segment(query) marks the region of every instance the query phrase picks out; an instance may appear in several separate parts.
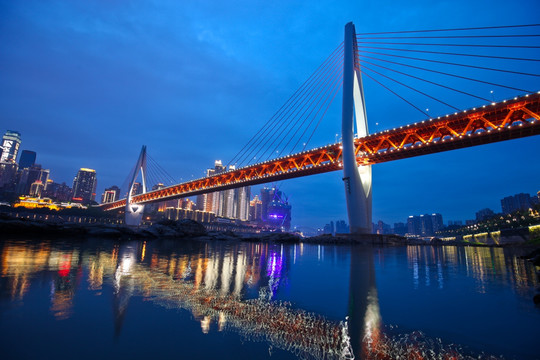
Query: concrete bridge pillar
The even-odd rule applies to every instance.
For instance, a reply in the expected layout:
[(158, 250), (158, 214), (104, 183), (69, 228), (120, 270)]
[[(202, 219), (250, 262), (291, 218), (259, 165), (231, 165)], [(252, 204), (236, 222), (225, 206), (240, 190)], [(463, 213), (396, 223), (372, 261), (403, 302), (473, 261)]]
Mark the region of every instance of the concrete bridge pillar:
[(133, 204), (131, 203), (133, 195), (132, 194), (135, 182), (140, 172), (142, 180), (142, 193), (146, 193), (146, 146), (143, 146), (140, 155), (138, 159), (131, 178), (129, 184), (128, 192), (126, 201), (125, 214), (125, 224), (129, 226), (140, 226), (142, 219), (144, 211), (144, 204)]
[(356, 33), (354, 25), (351, 21), (345, 27), (343, 81), (342, 126), (342, 144), (343, 176), (350, 229), (351, 234), (370, 234), (372, 230), (372, 180), (371, 165), (357, 166), (354, 143), (355, 130), (358, 137), (368, 136), (368, 129), (362, 81), (357, 51)]

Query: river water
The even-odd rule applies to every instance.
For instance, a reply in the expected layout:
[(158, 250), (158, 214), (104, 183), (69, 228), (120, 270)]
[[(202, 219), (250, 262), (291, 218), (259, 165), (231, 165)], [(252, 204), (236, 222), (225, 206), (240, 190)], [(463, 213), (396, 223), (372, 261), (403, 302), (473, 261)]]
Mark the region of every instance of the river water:
[(534, 305), (532, 299), (539, 285), (534, 266), (516, 257), (512, 250), (499, 248), (410, 246), (381, 248), (300, 244), (234, 243), (160, 240), (123, 242), (98, 239), (84, 240), (37, 240), (5, 239), (0, 244), (0, 353), (2, 359), (153, 359), (174, 358), (197, 359), (343, 359), (360, 358), (387, 359), (536, 359), (540, 358), (540, 308)]

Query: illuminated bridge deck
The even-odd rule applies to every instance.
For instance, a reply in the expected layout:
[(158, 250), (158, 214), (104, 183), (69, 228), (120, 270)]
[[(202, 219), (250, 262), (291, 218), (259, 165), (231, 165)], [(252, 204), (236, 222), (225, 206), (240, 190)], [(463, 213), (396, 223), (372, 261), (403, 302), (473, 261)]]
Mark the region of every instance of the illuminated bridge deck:
[[(367, 165), (424, 155), (540, 134), (540, 92), (471, 109), (370, 135), (355, 140), (355, 149), (358, 164)], [(132, 202), (142, 204), (163, 201), (251, 185), (259, 184), (340, 170), (342, 166), (341, 160), (342, 150), (341, 142), (325, 146), (210, 176), (186, 182), (131, 197)], [(102, 208), (106, 210), (118, 209), (126, 206), (126, 198), (112, 203), (103, 204)]]

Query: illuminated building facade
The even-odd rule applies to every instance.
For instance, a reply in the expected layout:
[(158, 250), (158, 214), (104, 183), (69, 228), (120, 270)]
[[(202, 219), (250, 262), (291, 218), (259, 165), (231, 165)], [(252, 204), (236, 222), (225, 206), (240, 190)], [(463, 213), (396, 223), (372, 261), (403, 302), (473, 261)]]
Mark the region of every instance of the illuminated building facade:
[(21, 141), (21, 137), (20, 133), (15, 131), (7, 130), (3, 137), (1, 153), (0, 158), (0, 162), (9, 163), (15, 163)]
[(290, 229), (291, 215), (291, 205), (289, 204), (285, 194), (274, 187), (270, 188), (264, 187), (260, 192), (262, 205), (261, 218), (261, 225), (267, 227), (275, 229), (281, 229), (287, 231)]
[(66, 202), (71, 201), (72, 197), (72, 188), (68, 186), (65, 182), (61, 183), (62, 184), (57, 183), (50, 179), (47, 179), (47, 186), (45, 187), (43, 195), (46, 197), (48, 197), (60, 202)]
[[(196, 199), (196, 208), (201, 211), (214, 213), (218, 216), (233, 219), (248, 220), (249, 216), (251, 189), (250, 187), (244, 187), (240, 188), (227, 190), (206, 194), (198, 195)], [(221, 160), (216, 160), (214, 164), (214, 168), (207, 169), (206, 176), (210, 176), (221, 173), (226, 171), (227, 167), (223, 165)], [(228, 170), (233, 170), (236, 168), (231, 165)]]
[(4, 190), (8, 190), (12, 191), (16, 184), (16, 180), (17, 170), (18, 169), (17, 164), (8, 162), (0, 162), (0, 188)]
[(102, 195), (101, 203), (107, 203), (115, 201), (119, 199), (120, 195), (120, 189), (118, 186), (114, 185), (112, 187), (108, 188), (105, 189), (103, 194)]
[(250, 207), (249, 220), (252, 221), (260, 221), (262, 218), (262, 201), (259, 200), (259, 195), (256, 195), (250, 203)]
[(47, 185), (50, 171), (49, 169), (42, 169), (41, 164), (35, 164), (29, 167), (21, 169), (19, 173), (19, 180), (17, 186), (17, 193), (20, 195), (26, 195), (30, 194), (31, 186), (35, 181), (39, 180), (44, 185), (44, 189), (46, 189), (45, 185)]
[(73, 201), (79, 202), (85, 204), (95, 200), (95, 192), (97, 184), (96, 171), (92, 169), (85, 168), (81, 168), (74, 179), (73, 186)]
[(42, 180), (35, 180), (31, 185), (29, 193), (30, 196), (40, 198), (44, 189), (44, 184), (40, 181)]

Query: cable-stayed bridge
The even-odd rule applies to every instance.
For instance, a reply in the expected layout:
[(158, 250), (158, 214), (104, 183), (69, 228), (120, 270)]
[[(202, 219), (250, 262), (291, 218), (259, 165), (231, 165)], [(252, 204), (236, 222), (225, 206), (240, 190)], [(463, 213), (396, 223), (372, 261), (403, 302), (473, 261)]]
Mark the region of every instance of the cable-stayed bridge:
[[(492, 58), (521, 63), (534, 63), (540, 61), (537, 44), (523, 41), (540, 36), (536, 34), (509, 34), (426, 36), (422, 31), (414, 36), (402, 36), (410, 32), (386, 33), (373, 37), (369, 34), (357, 35), (353, 23), (345, 26), (345, 40), (232, 160), (228, 171), (146, 192), (146, 147), (142, 151), (130, 181), (128, 197), (102, 206), (106, 210), (126, 208), (126, 224), (138, 225), (145, 204), (252, 185), (340, 170), (344, 172), (344, 180), (351, 233), (370, 233), (371, 221), (371, 165), (385, 162), (540, 134), (540, 93), (521, 88), (513, 82), (523, 77), (538, 79), (540, 75), (526, 72), (520, 67), (513, 69), (485, 66), (484, 61)], [(372, 134), (368, 132), (362, 75), (372, 80), (426, 116), (422, 121)], [(307, 149), (308, 144), (339, 90), (343, 93), (342, 110), (342, 140), (329, 145)], [(480, 101), (480, 106), (462, 110), (436, 97), (429, 91), (422, 91), (403, 82), (403, 78), (411, 78)], [(441, 76), (467, 81), (484, 86), (496, 87), (521, 93), (507, 100), (497, 101), (472, 93), (469, 89), (452, 87), (453, 81), (434, 80)], [(381, 79), (411, 90), (452, 109), (450, 114), (430, 118), (429, 109), (423, 110), (404, 96), (383, 83)], [(439, 45), (480, 49), (524, 49), (536, 52), (530, 57), (491, 55), (481, 51), (474, 53), (423, 50), (425, 45)], [(434, 44), (402, 42), (417, 39), (503, 39), (512, 41), (501, 44), (486, 43)], [(399, 58), (466, 68), (467, 73), (459, 74), (398, 62)], [(491, 75), (486, 79), (477, 78), (471, 71), (503, 73), (512, 83), (495, 83)], [(523, 25), (482, 28), (432, 30), (428, 32), (451, 31), (464, 32), (478, 29), (482, 30), (535, 27), (540, 25)], [(132, 187), (140, 171), (142, 176), (143, 194), (132, 195)], [(477, 62), (466, 64), (439, 60), (460, 57), (476, 57)], [(437, 58), (421, 58), (401, 55), (406, 51), (434, 54)], [(421, 76), (414, 72), (406, 72), (388, 67), (393, 64), (430, 74)], [(384, 48), (395, 43), (406, 48)], [(393, 78), (388, 73), (397, 73)]]

